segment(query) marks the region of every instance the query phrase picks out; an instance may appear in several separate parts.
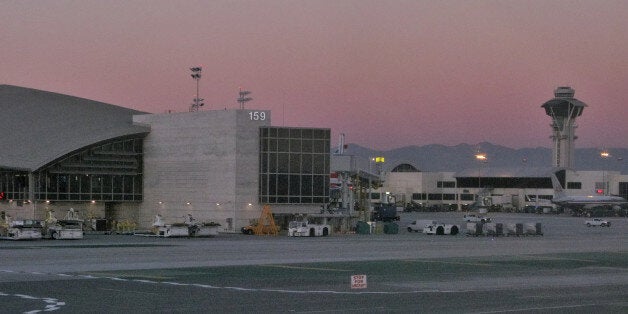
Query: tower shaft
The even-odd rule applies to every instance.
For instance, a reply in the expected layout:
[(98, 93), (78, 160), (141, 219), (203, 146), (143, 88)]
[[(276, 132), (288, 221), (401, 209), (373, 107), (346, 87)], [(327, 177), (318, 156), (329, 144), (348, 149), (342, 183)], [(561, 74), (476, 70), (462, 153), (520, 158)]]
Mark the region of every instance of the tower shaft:
[(587, 105), (585, 103), (574, 98), (575, 91), (569, 87), (558, 87), (555, 91), (555, 97), (542, 105), (545, 110), (547, 115), (553, 120), (550, 125), (552, 129), (552, 134), (550, 138), (553, 140), (553, 145), (552, 166), (557, 167), (574, 168), (575, 164), (574, 162), (575, 138), (576, 140), (575, 130), (577, 127), (576, 118), (580, 116)]

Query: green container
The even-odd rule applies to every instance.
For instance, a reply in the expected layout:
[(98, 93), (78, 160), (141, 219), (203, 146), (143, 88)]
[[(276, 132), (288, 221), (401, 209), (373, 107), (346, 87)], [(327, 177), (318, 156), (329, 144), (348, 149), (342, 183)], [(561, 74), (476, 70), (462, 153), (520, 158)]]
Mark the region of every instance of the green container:
[(399, 232), (399, 228), (398, 224), (390, 222), (384, 224), (384, 233), (387, 234), (398, 234)]
[(371, 232), (371, 226), (367, 223), (363, 221), (358, 221), (356, 227), (356, 233), (359, 234), (370, 234)]

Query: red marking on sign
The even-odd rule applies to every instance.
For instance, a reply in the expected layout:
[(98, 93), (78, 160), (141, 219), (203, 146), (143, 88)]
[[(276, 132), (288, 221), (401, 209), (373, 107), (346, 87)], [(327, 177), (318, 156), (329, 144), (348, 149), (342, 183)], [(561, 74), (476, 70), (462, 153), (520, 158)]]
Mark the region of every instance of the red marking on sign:
[(354, 289), (363, 289), (367, 288), (367, 276), (365, 275), (352, 275), (351, 278), (351, 288)]

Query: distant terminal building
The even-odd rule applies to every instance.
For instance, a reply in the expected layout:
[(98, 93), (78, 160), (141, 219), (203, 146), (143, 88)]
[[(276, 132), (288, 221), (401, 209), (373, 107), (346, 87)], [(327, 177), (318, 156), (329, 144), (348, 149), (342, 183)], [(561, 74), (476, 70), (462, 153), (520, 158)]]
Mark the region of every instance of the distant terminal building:
[(319, 212), (321, 206), (328, 202), (330, 167), (330, 129), (316, 128), (272, 127), (270, 111), (244, 109), (152, 114), (76, 97), (9, 85), (0, 85), (0, 128), (2, 132), (0, 158), (0, 211), (12, 217), (43, 219), (48, 210), (64, 211), (71, 207), (87, 218), (101, 218), (109, 221), (132, 220), (142, 228), (149, 227), (158, 213), (167, 222), (181, 222), (186, 214), (190, 214), (200, 221), (219, 222), (225, 231), (235, 231), (259, 217), (263, 204), (270, 204), (275, 212)]

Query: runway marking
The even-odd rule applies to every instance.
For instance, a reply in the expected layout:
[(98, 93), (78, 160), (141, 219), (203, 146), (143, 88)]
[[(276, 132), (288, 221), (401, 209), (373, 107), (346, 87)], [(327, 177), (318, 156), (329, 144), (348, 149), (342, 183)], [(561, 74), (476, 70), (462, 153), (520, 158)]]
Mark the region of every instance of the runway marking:
[[(65, 277), (71, 277), (89, 279), (103, 279), (115, 281), (123, 281), (153, 284), (159, 284), (175, 286), (189, 286), (207, 289), (222, 289), (238, 291), (255, 292), (270, 292), (296, 294), (326, 294), (349, 295), (393, 295), (406, 294), (429, 293), (454, 293), (469, 292), (466, 290), (437, 290), (433, 289), (429, 290), (399, 291), (344, 291), (322, 290), (296, 290), (280, 289), (258, 288), (252, 288), (228, 286), (217, 286), (193, 283), (183, 283), (168, 281), (157, 281), (138, 279), (131, 280), (122, 278), (105, 276), (82, 275), (82, 274), (73, 275), (63, 274), (44, 274), (36, 272), (15, 272), (13, 273), (45, 275), (55, 275)], [(14, 272), (12, 271), (2, 271), (5, 272)]]
[[(588, 303), (590, 304), (571, 305), (557, 306), (537, 307), (523, 308), (503, 310), (490, 311), (478, 312), (473, 313), (480, 314), (498, 313), (517, 312), (521, 312), (549, 310), (564, 309), (595, 306), (601, 305), (594, 303)], [(605, 303), (604, 305), (609, 305), (609, 303)], [(614, 303), (617, 304), (624, 304), (622, 303)]]
[(299, 266), (279, 265), (260, 265), (258, 266), (265, 267), (283, 268), (290, 269), (295, 269), (316, 270), (331, 271), (344, 272), (351, 272), (354, 270), (339, 269), (327, 268), (307, 267)]
[(591, 263), (596, 263), (599, 261), (593, 260), (580, 259), (570, 258), (553, 257), (547, 256), (548, 257), (542, 256), (544, 257), (539, 256), (529, 255), (520, 255), (522, 258), (530, 260), (549, 260), (570, 261), (586, 262)]
[(67, 304), (55, 298), (43, 297), (38, 297), (22, 294), (11, 294), (0, 292), (0, 297), (15, 297), (28, 300), (40, 300), (46, 304), (43, 309), (36, 309), (23, 312), (25, 313), (29, 313), (49, 312), (59, 310), (63, 306)]
[(491, 267), (496, 266), (492, 264), (482, 263), (461, 262), (440, 261), (422, 260), (402, 260), (406, 262), (423, 263), (429, 263), (450, 264), (461, 265), (476, 266), (480, 266)]
[(115, 291), (125, 293), (131, 293), (142, 294), (157, 295), (161, 295), (158, 293), (149, 292), (139, 291), (127, 290), (117, 289), (99, 288), (97, 289), (101, 290), (110, 291)]

